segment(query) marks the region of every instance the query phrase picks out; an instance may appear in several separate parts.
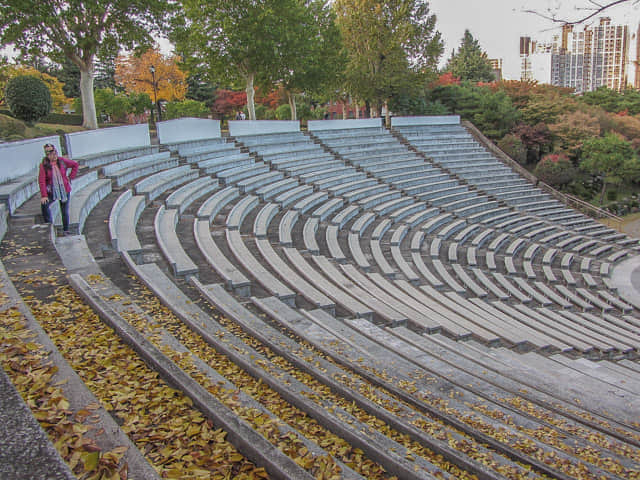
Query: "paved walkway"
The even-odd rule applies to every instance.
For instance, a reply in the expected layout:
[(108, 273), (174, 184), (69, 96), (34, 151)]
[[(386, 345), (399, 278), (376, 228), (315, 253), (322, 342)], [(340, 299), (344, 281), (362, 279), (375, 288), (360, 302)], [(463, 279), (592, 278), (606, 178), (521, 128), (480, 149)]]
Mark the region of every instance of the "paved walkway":
[(622, 227), (622, 232), (632, 237), (639, 238), (640, 240), (640, 218), (629, 222)]

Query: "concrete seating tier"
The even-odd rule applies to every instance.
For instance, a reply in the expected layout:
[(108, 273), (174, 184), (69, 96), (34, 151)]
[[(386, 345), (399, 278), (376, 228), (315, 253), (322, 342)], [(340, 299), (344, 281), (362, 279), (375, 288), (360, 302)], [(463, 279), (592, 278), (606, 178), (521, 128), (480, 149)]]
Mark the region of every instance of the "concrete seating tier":
[(107, 165), (119, 162), (124, 160), (141, 157), (146, 157), (154, 154), (159, 153), (159, 147), (155, 146), (146, 146), (133, 149), (120, 150), (108, 152), (82, 157), (74, 157), (75, 160), (82, 165), (90, 169), (95, 169)]
[[(637, 368), (634, 358), (640, 346), (636, 308), (620, 299), (603, 281), (612, 266), (634, 252), (591, 237), (586, 229), (579, 235), (556, 230), (556, 225), (531, 217), (508, 225), (515, 213), (481, 194), (442, 202), (445, 212), (371, 179), (353, 180), (325, 188), (301, 184), (268, 167), (263, 173), (234, 177), (239, 170), (225, 172), (221, 183), (236, 183), (220, 189), (216, 180), (206, 177), (190, 181), (168, 196), (171, 186), (155, 190), (148, 198), (126, 189), (114, 203), (109, 220), (112, 241), (132, 270), (185, 322), (198, 331), (209, 328), (210, 315), (199, 310), (192, 296), (196, 292), (296, 369), (306, 364), (305, 372), (373, 416), (403, 427), (402, 434), (429, 436), (410, 425), (424, 411), (446, 416), (446, 424), (461, 430), (470, 441), (482, 440), (473, 452), (484, 452), (487, 444), (500, 463), (506, 445), (487, 433), (492, 430), (465, 425), (459, 418), (472, 418), (481, 425), (493, 425), (506, 435), (518, 435), (536, 455), (510, 450), (505, 465), (515, 469), (520, 464), (551, 476), (560, 477), (565, 473), (538, 460), (538, 455), (559, 455), (563, 462), (587, 464), (591, 474), (605, 477), (612, 472), (556, 445), (529, 434), (528, 430), (568, 425), (557, 437), (576, 450), (605, 450), (606, 455), (631, 465), (620, 449), (610, 453), (604, 442), (590, 440), (592, 425), (598, 424), (598, 433), (625, 442), (637, 416), (625, 412), (640, 393), (633, 369), (619, 362), (624, 355)], [(302, 401), (316, 395), (258, 353), (232, 342), (233, 359), (246, 358), (243, 368), (253, 365), (275, 373), (255, 377), (269, 386), (282, 382), (281, 393), (318, 422), (350, 423), (358, 419), (337, 414), (320, 417)], [(158, 265), (126, 259), (143, 251), (135, 228), (151, 197), (164, 198), (154, 217), (156, 242), (173, 274), (191, 279), (173, 282)], [(197, 211), (192, 232), (201, 254), (232, 295), (219, 285), (201, 283), (195, 277), (206, 269), (194, 264), (180, 238), (187, 211)], [(346, 396), (347, 386), (339, 383), (341, 364), (353, 372), (360, 389), (382, 399), (380, 405), (367, 405), (364, 398)], [(590, 402), (587, 407), (572, 401), (548, 361), (561, 366), (565, 388), (572, 376), (565, 371), (579, 372), (580, 387)], [(368, 455), (401, 447), (383, 442), (382, 435), (373, 432), (357, 445)], [(612, 360), (605, 373), (588, 361), (559, 355), (547, 358), (539, 354), (557, 351)], [(395, 418), (395, 408), (382, 408), (394, 394), (408, 403), (407, 425)], [(251, 293), (254, 306), (287, 331), (278, 332), (239, 302)], [(388, 470), (402, 478), (413, 478), (412, 468), (419, 465), (425, 478), (439, 471), (421, 459), (406, 470)], [(273, 138), (272, 151), (309, 140), (297, 132), (288, 140)], [(148, 175), (136, 185), (136, 193), (144, 191), (167, 173)], [(534, 408), (525, 410), (504, 400), (518, 395)], [(415, 383), (416, 390), (435, 392), (424, 398), (400, 386)], [(210, 338), (233, 338), (224, 330), (209, 330)], [(482, 478), (493, 478), (493, 472), (477, 466)], [(358, 439), (364, 425), (354, 424), (353, 438)], [(600, 387), (617, 381), (613, 395)], [(607, 400), (607, 406), (595, 401), (598, 390)], [(332, 358), (326, 363), (309, 345)], [(342, 469), (345, 478), (358, 478), (358, 474)], [(462, 435), (450, 429), (443, 438)], [(329, 399), (325, 400), (332, 414), (337, 411)], [(477, 214), (491, 214), (471, 224)], [(562, 283), (553, 283), (549, 276), (556, 274)], [(422, 404), (430, 395), (436, 400), (433, 404)], [(419, 163), (405, 163), (402, 167), (419, 167)], [(289, 338), (292, 331), (304, 344)], [(550, 377), (546, 383), (537, 366)], [(447, 413), (436, 406), (447, 402)], [(530, 370), (522, 376), (528, 358)], [(373, 175), (384, 171), (374, 166)], [(145, 229), (151, 216), (145, 214)]]
[(222, 157), (228, 158), (230, 160), (237, 158), (241, 158), (247, 156), (232, 143), (220, 143), (201, 147), (190, 150), (181, 150), (179, 154), (187, 163), (199, 163), (214, 162)]
[(177, 189), (166, 198), (165, 203), (166, 208), (173, 208), (177, 209), (181, 215), (195, 200), (216, 190), (219, 186), (217, 180), (204, 176), (206, 177), (199, 177), (192, 181)]
[(135, 228), (138, 222), (140, 216), (146, 206), (146, 200), (144, 196), (140, 195), (134, 196), (131, 190), (125, 190), (118, 198), (113, 205), (109, 216), (108, 225), (112, 247), (118, 251), (123, 251), (128, 253), (132, 256), (136, 256), (142, 252), (142, 247), (135, 232)]
[(178, 160), (170, 158), (169, 152), (160, 152), (153, 154), (131, 158), (111, 163), (102, 167), (101, 170), (104, 176), (112, 179), (115, 187), (120, 187), (136, 179), (170, 168), (177, 167)]
[(94, 207), (112, 191), (111, 181), (107, 179), (98, 179), (96, 170), (75, 179), (73, 183), (73, 191), (69, 205), (69, 230), (80, 234), (83, 230), (85, 221)]
[(214, 158), (201, 160), (195, 163), (199, 169), (201, 169), (206, 174), (210, 175), (231, 168), (244, 166), (254, 164), (254, 160), (244, 153), (240, 153), (233, 155), (216, 157)]
[(134, 187), (134, 193), (137, 195), (145, 195), (147, 199), (147, 203), (150, 203), (166, 191), (176, 186), (198, 178), (198, 172), (187, 165), (183, 165), (150, 175), (136, 183)]
[(214, 148), (221, 145), (228, 143), (226, 138), (220, 137), (214, 137), (210, 138), (204, 138), (196, 139), (174, 143), (167, 143), (162, 145), (173, 153), (177, 153), (182, 156), (181, 151), (185, 153), (195, 149), (204, 148), (211, 146)]
[(179, 213), (177, 209), (172, 209), (166, 210), (163, 204), (157, 211), (154, 222), (154, 229), (159, 247), (172, 269), (174, 275), (186, 277), (197, 274), (198, 268), (183, 248), (176, 232), (176, 226), (179, 220)]
[(254, 192), (262, 201), (266, 201), (271, 199), (275, 196), (284, 192), (292, 189), (299, 186), (299, 182), (295, 179), (290, 178), (286, 178), (265, 185), (260, 187)]

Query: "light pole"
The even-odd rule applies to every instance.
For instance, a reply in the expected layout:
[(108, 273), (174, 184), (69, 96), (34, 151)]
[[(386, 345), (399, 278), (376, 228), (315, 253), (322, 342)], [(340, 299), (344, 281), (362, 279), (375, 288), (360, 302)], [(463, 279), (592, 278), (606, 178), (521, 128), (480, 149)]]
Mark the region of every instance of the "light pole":
[(161, 121), (161, 109), (157, 99), (157, 84), (156, 80), (155, 75), (156, 70), (154, 65), (151, 65), (149, 68), (152, 78), (152, 85), (154, 96), (154, 102), (156, 106), (157, 112), (158, 121)]

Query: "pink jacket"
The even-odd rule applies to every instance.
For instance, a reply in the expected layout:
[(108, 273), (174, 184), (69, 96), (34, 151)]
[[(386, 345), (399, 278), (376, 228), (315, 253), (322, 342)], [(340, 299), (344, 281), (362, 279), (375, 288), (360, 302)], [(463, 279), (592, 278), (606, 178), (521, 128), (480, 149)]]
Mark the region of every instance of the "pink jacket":
[[(64, 157), (58, 156), (59, 165), (65, 189), (69, 194), (71, 191), (71, 187), (70, 180), (75, 179), (79, 166), (79, 164), (75, 161)], [(52, 169), (45, 168), (44, 161), (40, 163), (38, 179), (41, 197), (47, 197), (48, 193), (47, 186), (51, 186), (53, 181), (52, 178)], [(67, 177), (67, 169), (71, 168), (71, 173)]]

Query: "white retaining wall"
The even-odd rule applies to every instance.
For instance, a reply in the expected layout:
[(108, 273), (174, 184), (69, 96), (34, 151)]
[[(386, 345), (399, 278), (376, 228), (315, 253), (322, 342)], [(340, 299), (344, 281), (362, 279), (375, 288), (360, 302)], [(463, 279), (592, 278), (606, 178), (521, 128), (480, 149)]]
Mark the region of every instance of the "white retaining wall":
[(33, 172), (34, 176), (37, 175), (36, 169), (44, 156), (44, 151), (43, 146), (48, 143), (55, 145), (58, 152), (61, 152), (60, 136), (52, 136), (0, 144), (0, 184), (27, 174)]
[(218, 120), (195, 118), (181, 118), (156, 123), (157, 131), (160, 144), (168, 144), (186, 142), (197, 140), (203, 140), (221, 137), (220, 121)]
[(72, 158), (80, 158), (107, 152), (131, 149), (141, 147), (150, 146), (151, 144), (148, 124), (143, 124), (131, 125), (70, 133), (65, 135), (68, 155)]
[(229, 121), (229, 134), (234, 137), (239, 136), (255, 135), (296, 132), (300, 131), (300, 122), (298, 121), (261, 120), (256, 120), (252, 121), (248, 120), (236, 120), (232, 121)]
[(460, 125), (460, 115), (450, 115), (448, 116), (418, 116), (396, 117), (392, 117), (391, 122), (392, 127), (404, 126), (435, 125)]
[(363, 128), (382, 127), (382, 118), (370, 118), (368, 119), (358, 119), (336, 120), (318, 120), (308, 121), (308, 131), (337, 130), (344, 129)]

